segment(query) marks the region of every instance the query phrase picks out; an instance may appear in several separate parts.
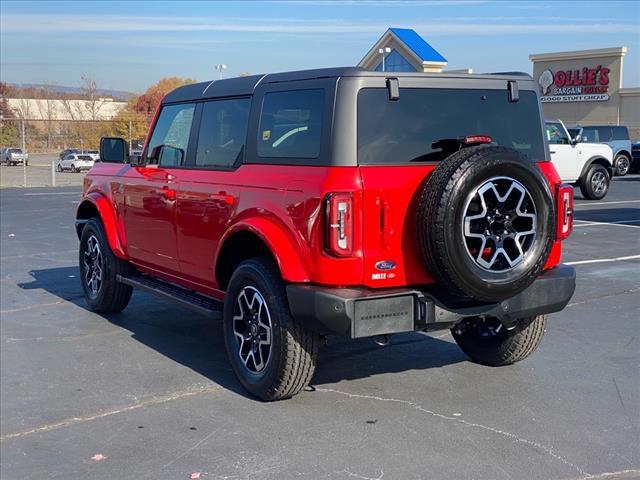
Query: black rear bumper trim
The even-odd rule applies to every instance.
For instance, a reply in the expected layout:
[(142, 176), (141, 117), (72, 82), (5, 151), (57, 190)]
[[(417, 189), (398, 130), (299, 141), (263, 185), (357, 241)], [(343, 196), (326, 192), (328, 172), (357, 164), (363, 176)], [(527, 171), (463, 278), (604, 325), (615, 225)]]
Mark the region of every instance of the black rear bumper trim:
[(303, 284), (291, 284), (286, 287), (290, 310), (293, 316), (307, 327), (321, 334), (345, 336), (354, 338), (419, 330), (433, 330), (450, 328), (467, 317), (482, 316), (498, 317), (507, 328), (511, 328), (518, 319), (560, 311), (568, 304), (575, 290), (576, 273), (572, 266), (560, 265), (541, 274), (523, 293), (497, 303), (483, 303), (463, 301), (451, 297), (435, 288), (427, 286), (423, 289), (409, 289), (405, 288), (378, 290), (363, 288), (334, 288)]

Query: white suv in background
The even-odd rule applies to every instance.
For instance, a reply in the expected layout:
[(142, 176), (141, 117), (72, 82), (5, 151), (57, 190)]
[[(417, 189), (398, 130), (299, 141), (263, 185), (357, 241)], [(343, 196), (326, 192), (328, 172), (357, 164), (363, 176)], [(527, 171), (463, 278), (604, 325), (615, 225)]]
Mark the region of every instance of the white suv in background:
[(559, 120), (546, 120), (546, 133), (552, 161), (563, 182), (568, 183), (577, 183), (583, 196), (590, 200), (596, 200), (604, 198), (609, 190), (610, 180), (613, 174), (613, 151), (608, 145), (582, 142), (580, 136), (572, 138), (569, 134), (564, 124)]
[(86, 154), (81, 154), (71, 153), (66, 155), (60, 160), (58, 162), (57, 168), (58, 172), (69, 171), (75, 172), (79, 172), (82, 170), (88, 170), (92, 168), (94, 164), (94, 159), (90, 155)]

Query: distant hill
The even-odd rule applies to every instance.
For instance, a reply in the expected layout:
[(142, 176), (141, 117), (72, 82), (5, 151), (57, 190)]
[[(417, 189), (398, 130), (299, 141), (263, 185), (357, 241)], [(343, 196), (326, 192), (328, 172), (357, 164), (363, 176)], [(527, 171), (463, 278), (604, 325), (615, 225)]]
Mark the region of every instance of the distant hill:
[[(78, 95), (82, 93), (81, 87), (77, 87), (54, 85), (22, 83), (8, 83), (9, 86), (17, 88), (32, 89), (40, 89), (47, 88), (52, 91), (72, 95)], [(138, 95), (132, 92), (106, 89), (98, 89), (97, 94), (103, 96), (108, 97), (112, 97), (116, 100), (122, 100), (126, 101)]]

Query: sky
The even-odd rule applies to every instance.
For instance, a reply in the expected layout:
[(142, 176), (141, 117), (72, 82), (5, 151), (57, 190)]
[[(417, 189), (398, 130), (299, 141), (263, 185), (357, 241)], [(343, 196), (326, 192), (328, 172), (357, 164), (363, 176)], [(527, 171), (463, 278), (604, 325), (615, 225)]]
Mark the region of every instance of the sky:
[(621, 46), (628, 46), (623, 73), (623, 87), (640, 87), (640, 1), (591, 1), (397, 0), (283, 0), (266, 2), (224, 1), (160, 1), (124, 2), (84, 1), (2, 1), (0, 5), (0, 80), (12, 83), (45, 83), (63, 86), (78, 86), (82, 75), (88, 75), (96, 79), (100, 88), (141, 92), (164, 76), (190, 77), (200, 81), (217, 78), (216, 64), (226, 64), (225, 77), (245, 72), (251, 74), (357, 64), (388, 27), (413, 28), (449, 60), (448, 69), (473, 68), (474, 72), (521, 71), (532, 73), (528, 54)]

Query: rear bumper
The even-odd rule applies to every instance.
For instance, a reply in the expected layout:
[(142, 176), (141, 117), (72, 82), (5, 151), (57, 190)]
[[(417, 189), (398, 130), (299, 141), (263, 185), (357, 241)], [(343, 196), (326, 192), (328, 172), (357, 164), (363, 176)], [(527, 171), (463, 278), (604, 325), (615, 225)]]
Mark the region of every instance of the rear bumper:
[(477, 303), (453, 298), (437, 288), (375, 290), (364, 288), (334, 288), (292, 283), (286, 287), (290, 310), (293, 316), (307, 327), (322, 334), (345, 336), (355, 338), (412, 331), (445, 329), (450, 328), (465, 318), (482, 315), (500, 318), (507, 328), (514, 326), (517, 319), (560, 311), (567, 305), (575, 290), (575, 268), (565, 265), (561, 265), (540, 275), (523, 293), (497, 303)]

